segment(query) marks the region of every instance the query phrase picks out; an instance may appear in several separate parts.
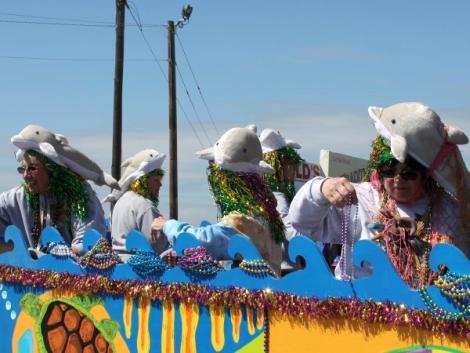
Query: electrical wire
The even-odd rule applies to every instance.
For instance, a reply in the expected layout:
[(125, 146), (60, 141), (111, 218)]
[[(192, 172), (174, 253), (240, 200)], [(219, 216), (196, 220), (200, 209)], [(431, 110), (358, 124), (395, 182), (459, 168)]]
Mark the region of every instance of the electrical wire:
[[(126, 2), (126, 6), (128, 9), (131, 16), (135, 22), (147, 46), (159, 68), (164, 78), (167, 83), (169, 82), (168, 78), (160, 64), (156, 58), (156, 55), (144, 33), (139, 21), (133, 11)], [(197, 139), (201, 147), (201, 148), (205, 148), (197, 132), (189, 118), (189, 117), (183, 107), (178, 98), (176, 98), (177, 105), (178, 105), (183, 113), (190, 127)]]
[(185, 58), (191, 73), (194, 80), (200, 96), (206, 109), (208, 115), (216, 132), (219, 137), (220, 133), (217, 127), (210, 111), (203, 94), (198, 82), (191, 65), (183, 45), (178, 35), (178, 33), (176, 33), (176, 35), (178, 42), (179, 43)]
[[(111, 62), (116, 60), (114, 59), (108, 59), (86, 58), (68, 58), (40, 57), (20, 56), (16, 56), (0, 55), (0, 59), (10, 59), (19, 60), (42, 61), (54, 61), (77, 62)], [(152, 62), (155, 60), (149, 59), (126, 59), (126, 61), (139, 62)], [(168, 61), (165, 59), (160, 59), (160, 61)]]
[(194, 113), (198, 121), (200, 126), (206, 137), (209, 143), (209, 145), (213, 145), (207, 133), (206, 129), (205, 129), (198, 113), (192, 99), (185, 82), (177, 64), (176, 62), (175, 64), (176, 68), (188, 98), (192, 107)]

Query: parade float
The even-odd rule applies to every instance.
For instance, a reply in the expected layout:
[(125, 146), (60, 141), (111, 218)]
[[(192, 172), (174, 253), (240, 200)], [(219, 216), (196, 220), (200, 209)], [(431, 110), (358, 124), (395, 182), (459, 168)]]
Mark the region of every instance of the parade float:
[(50, 252), (36, 259), (25, 246), (22, 235), (16, 227), (9, 226), (1, 246), (0, 264), (0, 352), (26, 353), (33, 352), (113, 352), (117, 353), (178, 352), (271, 352), (470, 352), (470, 262), (462, 252), (451, 245), (439, 244), (432, 249), (429, 259), (430, 268), (436, 272), (444, 264), (448, 271), (437, 278), (433, 285), (412, 290), (402, 281), (382, 249), (372, 241), (359, 241), (355, 247), (351, 260), (358, 266), (367, 261), (374, 269), (369, 277), (344, 281), (335, 278), (316, 244), (306, 237), (296, 237), (290, 242), (289, 255), (291, 259), (303, 258), (305, 266), (279, 278), (273, 277), (250, 240), (241, 236), (232, 237), (229, 244), (229, 255), (243, 257), (244, 266), (230, 268), (212, 260), (189, 233), (179, 237), (175, 247), (177, 257), (173, 263), (165, 262), (152, 251), (142, 234), (131, 231), (126, 246), (136, 254), (124, 265), (113, 254), (108, 243), (94, 230), (86, 232), (84, 244), (89, 253), (77, 260), (65, 245), (55, 228), (47, 228), (42, 232), (41, 245)]

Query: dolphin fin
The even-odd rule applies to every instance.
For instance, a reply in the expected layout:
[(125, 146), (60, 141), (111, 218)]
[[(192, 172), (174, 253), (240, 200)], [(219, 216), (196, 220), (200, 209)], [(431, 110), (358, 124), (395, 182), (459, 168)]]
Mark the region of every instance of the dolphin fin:
[(406, 141), (402, 136), (396, 135), (392, 135), (391, 140), (391, 151), (393, 155), (399, 162), (404, 163), (407, 155), (407, 145)]
[(123, 167), (123, 168), (128, 166), (132, 163), (133, 159), (133, 157), (131, 157), (127, 159), (123, 162), (122, 161), (121, 167)]
[(458, 145), (466, 144), (470, 141), (469, 140), (466, 134), (460, 129), (456, 127), (449, 125), (447, 125), (447, 129), (448, 139), (447, 137), (448, 142), (455, 144), (460, 144)]
[(43, 142), (39, 143), (39, 148), (42, 153), (47, 157), (51, 157), (56, 158), (58, 157), (58, 154), (54, 147), (49, 143), (47, 142)]

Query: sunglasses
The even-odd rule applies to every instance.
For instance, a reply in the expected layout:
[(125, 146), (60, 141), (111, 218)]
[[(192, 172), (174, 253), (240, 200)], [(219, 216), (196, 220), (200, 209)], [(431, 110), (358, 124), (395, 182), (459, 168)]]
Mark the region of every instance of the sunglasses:
[(28, 174), (36, 173), (39, 169), (43, 167), (43, 165), (32, 165), (28, 167), (27, 168), (23, 166), (19, 166), (17, 169), (18, 173), (20, 174), (24, 174), (25, 172)]
[(420, 173), (418, 171), (407, 169), (406, 168), (401, 170), (394, 168), (384, 168), (380, 170), (379, 171), (379, 175), (383, 178), (393, 178), (398, 175), (404, 180), (415, 180), (419, 177)]

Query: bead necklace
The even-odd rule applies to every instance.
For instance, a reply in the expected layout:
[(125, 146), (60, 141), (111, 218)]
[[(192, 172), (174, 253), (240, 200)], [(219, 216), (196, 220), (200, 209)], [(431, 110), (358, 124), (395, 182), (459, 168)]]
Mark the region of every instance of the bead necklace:
[(80, 259), (79, 263), (82, 267), (103, 270), (107, 270), (111, 268), (121, 261), (117, 253), (113, 250), (112, 250), (111, 246), (107, 240), (103, 238), (101, 238), (90, 251), (89, 251)]
[(68, 246), (63, 242), (50, 242), (47, 247), (46, 252), (56, 257), (60, 258), (64, 258), (68, 257), (71, 258), (77, 262), (78, 258), (74, 252), (73, 252), (69, 246)]
[(434, 281), (434, 285), (439, 289), (444, 296), (458, 308), (459, 312), (457, 313), (451, 312), (439, 307), (432, 299), (429, 295), (425, 286), (422, 286), (419, 290), (420, 297), (431, 312), (438, 317), (445, 320), (455, 320), (466, 316), (470, 314), (470, 275), (462, 275), (451, 272), (448, 272), (443, 275), (441, 275)]
[(223, 270), (222, 266), (214, 259), (208, 254), (207, 249), (201, 246), (197, 246), (199, 247), (188, 248), (184, 250), (182, 257), (178, 259), (177, 266), (180, 266), (183, 270), (187, 271), (192, 274), (203, 276), (210, 276), (215, 274), (220, 271), (224, 271)]
[(135, 255), (134, 255), (129, 258), (128, 263), (136, 273), (143, 277), (147, 277), (152, 275), (161, 273), (170, 267), (162, 260), (162, 259), (151, 250), (144, 250), (138, 249)]
[[(351, 252), (352, 240), (350, 236), (350, 229), (349, 229), (351, 213), (352, 201), (352, 193), (349, 193), (346, 205), (344, 206), (343, 211), (341, 222), (341, 244), (342, 244), (340, 260), (340, 275), (341, 279), (348, 281), (353, 278), (353, 267), (351, 257)], [(357, 224), (358, 212), (358, 207), (356, 207), (353, 224), (352, 232), (354, 233), (356, 229)]]
[(262, 259), (250, 260), (245, 260), (245, 259), (239, 264), (239, 268), (248, 273), (259, 275), (263, 276), (269, 274), (272, 276), (276, 277), (277, 275), (266, 260)]

